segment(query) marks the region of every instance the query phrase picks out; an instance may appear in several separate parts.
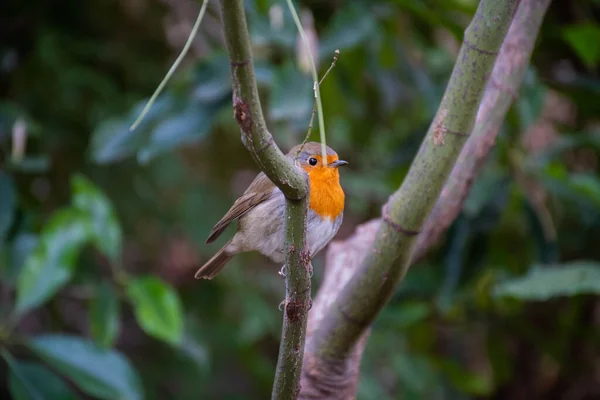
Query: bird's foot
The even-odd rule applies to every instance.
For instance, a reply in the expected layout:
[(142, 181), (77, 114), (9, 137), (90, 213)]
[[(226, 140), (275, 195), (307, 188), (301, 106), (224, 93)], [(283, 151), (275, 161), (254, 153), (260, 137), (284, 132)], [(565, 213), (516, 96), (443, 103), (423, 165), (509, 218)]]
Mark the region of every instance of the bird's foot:
[(283, 278), (287, 277), (286, 276), (286, 265), (284, 264), (281, 268), (279, 272), (277, 273)]
[(284, 308), (286, 304), (286, 299), (284, 299), (284, 301), (283, 299), (279, 305), (278, 304), (278, 309), (279, 311), (283, 311)]

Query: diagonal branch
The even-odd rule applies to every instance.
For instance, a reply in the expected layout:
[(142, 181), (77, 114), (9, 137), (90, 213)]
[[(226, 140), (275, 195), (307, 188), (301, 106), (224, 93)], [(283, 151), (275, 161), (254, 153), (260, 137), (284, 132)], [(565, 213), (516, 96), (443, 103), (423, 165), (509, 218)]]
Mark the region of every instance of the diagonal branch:
[(413, 261), (422, 258), (431, 247), (439, 242), (440, 238), (458, 216), (467, 197), (471, 186), (486, 160), (510, 106), (517, 97), (521, 83), (525, 75), (542, 20), (551, 0), (522, 0), (500, 53), (480, 106), (472, 136), (465, 145), (449, 178), (418, 239)]
[(446, 180), (465, 142), (472, 130), (485, 86), (519, 0), (482, 0), (472, 22), (466, 30), (462, 46), (447, 88), (436, 116), (410, 169), (400, 189), (392, 195), (383, 209), (382, 220), (374, 241), (359, 269), (344, 288), (335, 302), (328, 310), (328, 316), (315, 333), (312, 351), (325, 358), (345, 357), (350, 352), (364, 331), (372, 322), (380, 310), (387, 302), (408, 268), (416, 242), (417, 236), (441, 191)]
[[(483, 97), (472, 134), (467, 141), (451, 174), (417, 241), (415, 256), (422, 256), (437, 240), (453, 220), (460, 210), (472, 183), (494, 142), (508, 108), (515, 98), (528, 65), (539, 29), (550, 0), (522, 0), (501, 49)], [(358, 270), (380, 226), (380, 220), (373, 220), (358, 227), (354, 235), (343, 242), (335, 242), (331, 244), (327, 253), (327, 267), (324, 280), (309, 316), (307, 344), (303, 374), (301, 399), (342, 399), (353, 398), (356, 392), (360, 362), (369, 332), (368, 328), (363, 330), (360, 339), (348, 355), (330, 359), (324, 358), (313, 343), (319, 327), (328, 315), (328, 308), (340, 295), (345, 284)]]
[(282, 336), (273, 393), (275, 399), (296, 399), (300, 390), (300, 380), (308, 309), (310, 308), (310, 259), (306, 242), (306, 226), (308, 193), (309, 189), (306, 173), (294, 165), (291, 158), (286, 157), (277, 146), (267, 128), (262, 112), (256, 81), (252, 57), (252, 53), (243, 0), (220, 0), (221, 10), (226, 42), (229, 51), (233, 86), (233, 101), (234, 115), (241, 129), (243, 142), (260, 168), (269, 178), (286, 196), (286, 287), (286, 295)]

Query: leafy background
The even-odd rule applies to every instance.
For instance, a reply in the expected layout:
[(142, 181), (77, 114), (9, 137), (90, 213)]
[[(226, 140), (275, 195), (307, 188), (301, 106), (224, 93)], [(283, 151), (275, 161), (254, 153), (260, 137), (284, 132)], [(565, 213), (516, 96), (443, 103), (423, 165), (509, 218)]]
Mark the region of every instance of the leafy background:
[[(3, 398), (25, 399), (124, 398), (230, 399), (267, 398), (271, 388), (279, 340), (283, 284), (274, 265), (256, 253), (236, 257), (222, 275), (210, 282), (193, 280), (194, 269), (212, 255), (223, 241), (209, 247), (203, 244), (208, 231), (252, 179), (257, 170), (241, 144), (231, 113), (230, 80), (216, 3), (211, 5), (188, 59), (139, 129), (132, 133), (127, 130), (185, 42), (200, 4), (189, 0), (13, 1), (3, 2), (0, 21), (0, 392)], [(363, 362), (358, 399), (505, 399), (590, 399), (600, 397), (600, 246), (600, 182), (597, 169), (600, 144), (600, 24), (600, 1), (583, 0), (575, 2), (555, 1), (547, 14), (525, 82), (462, 212), (443, 241), (425, 260), (413, 266), (393, 299), (376, 322)], [(357, 224), (377, 216), (383, 200), (400, 185), (441, 97), (459, 47), (461, 36), (476, 7), (476, 0), (301, 1), (306, 28), (315, 33), (322, 74), (338, 47), (342, 56), (322, 87), (329, 143), (351, 164), (341, 175), (347, 198), (345, 221), (337, 238), (346, 238)], [(297, 34), (283, 1), (245, 1), (251, 27), (258, 77), (270, 128), (284, 150), (301, 141), (306, 131), (312, 105), (311, 81), (296, 47)], [(322, 277), (323, 254), (315, 259), (314, 288)]]

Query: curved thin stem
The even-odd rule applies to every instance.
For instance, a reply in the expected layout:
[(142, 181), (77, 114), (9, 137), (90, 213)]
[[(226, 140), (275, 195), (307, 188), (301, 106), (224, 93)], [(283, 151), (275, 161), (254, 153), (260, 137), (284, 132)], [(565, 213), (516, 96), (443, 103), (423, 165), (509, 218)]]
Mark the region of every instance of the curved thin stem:
[(320, 134), (322, 149), (322, 161), (323, 165), (327, 166), (326, 137), (324, 120), (324, 116), (320, 93), (320, 84), (316, 67), (309, 42), (298, 15), (293, 4), (292, 0), (286, 0), (292, 16), (306, 48), (309, 57), (313, 79), (313, 88), (316, 101)]
[(200, 11), (186, 42), (181, 52), (153, 94), (136, 120), (129, 129), (129, 131), (134, 131), (139, 125), (141, 123), (148, 112), (182, 61), (187, 54), (196, 35), (206, 10), (208, 4), (208, 0), (203, 0), (203, 2)]
[[(312, 112), (311, 117), (308, 128), (307, 133), (296, 155), (296, 158), (300, 154), (304, 146), (308, 141), (311, 135), (315, 116), (317, 110), (317, 106), (315, 101)], [(330, 72), (335, 66), (340, 54), (340, 52), (337, 48), (334, 53), (333, 61), (328, 69), (324, 75), (319, 82), (319, 86), (321, 85)]]

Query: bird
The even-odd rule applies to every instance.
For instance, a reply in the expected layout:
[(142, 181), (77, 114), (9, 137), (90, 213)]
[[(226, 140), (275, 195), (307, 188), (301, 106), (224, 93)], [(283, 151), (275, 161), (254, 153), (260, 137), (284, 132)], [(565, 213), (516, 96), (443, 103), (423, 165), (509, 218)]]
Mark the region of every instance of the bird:
[[(252, 251), (257, 251), (266, 256), (276, 263), (285, 263), (285, 197), (281, 190), (261, 171), (245, 191), (234, 203), (229, 210), (213, 228), (206, 241), (207, 245), (218, 238), (231, 223), (237, 220), (237, 232), (223, 247), (196, 272), (195, 279), (213, 279), (236, 254)], [(326, 145), (326, 163), (323, 162), (322, 147), (318, 142), (307, 142), (293, 147), (285, 156), (297, 163), (308, 175), (310, 185), (307, 220), (307, 241), (310, 257), (314, 256), (328, 244), (337, 233), (342, 223), (345, 200), (345, 195), (340, 183), (338, 168), (348, 164), (346, 160), (340, 160), (337, 153)]]

